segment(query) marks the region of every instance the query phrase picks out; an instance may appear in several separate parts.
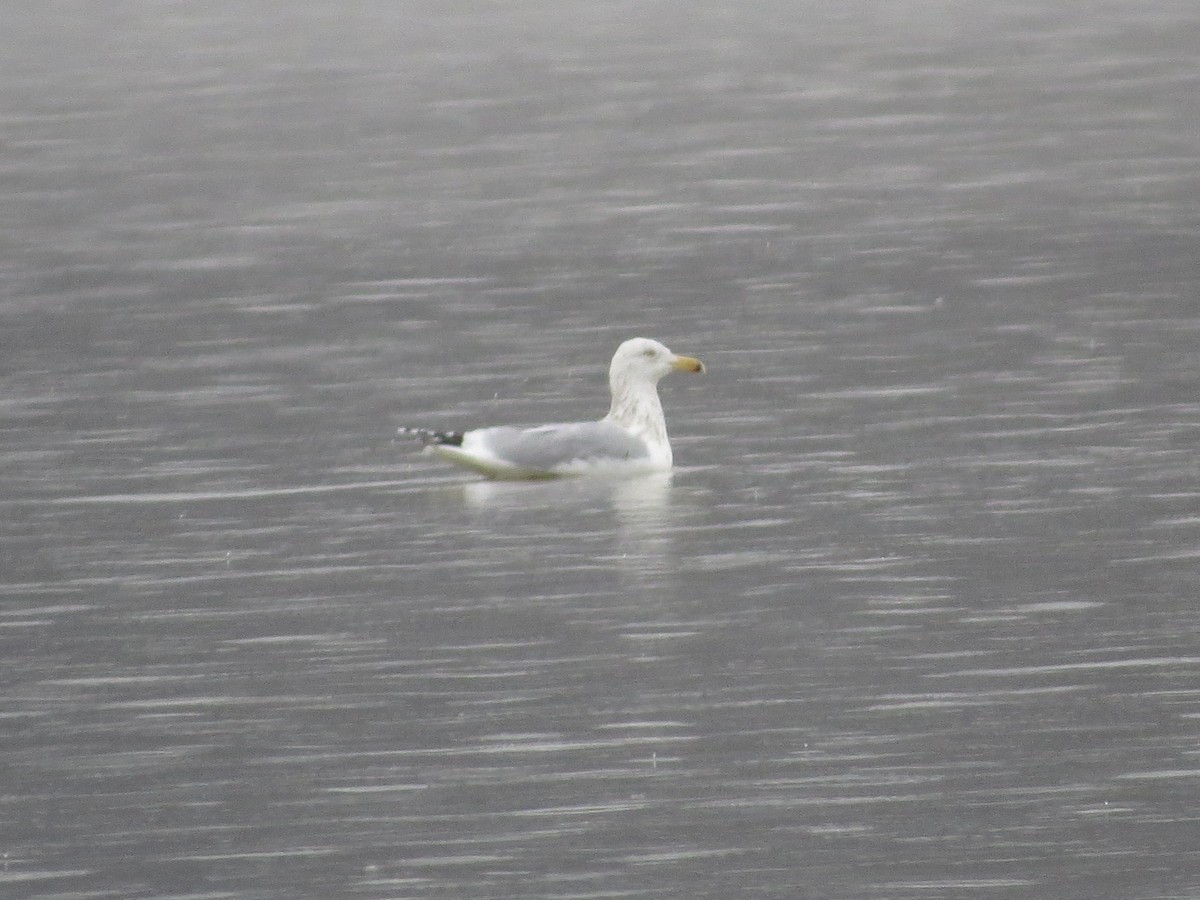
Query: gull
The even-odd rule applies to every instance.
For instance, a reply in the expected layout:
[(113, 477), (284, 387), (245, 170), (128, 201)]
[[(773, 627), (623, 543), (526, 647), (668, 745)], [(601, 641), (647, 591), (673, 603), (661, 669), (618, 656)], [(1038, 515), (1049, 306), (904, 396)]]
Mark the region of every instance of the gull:
[(398, 433), (419, 439), (427, 450), (454, 464), (492, 478), (527, 479), (589, 474), (633, 474), (671, 470), (673, 458), (662, 407), (657, 391), (658, 380), (673, 371), (705, 373), (704, 365), (693, 357), (677, 355), (656, 340), (641, 337), (628, 339), (617, 348), (610, 365), (609, 382), (612, 398), (609, 414), (597, 421), (550, 424), (533, 427), (497, 426), (459, 432), (402, 427)]

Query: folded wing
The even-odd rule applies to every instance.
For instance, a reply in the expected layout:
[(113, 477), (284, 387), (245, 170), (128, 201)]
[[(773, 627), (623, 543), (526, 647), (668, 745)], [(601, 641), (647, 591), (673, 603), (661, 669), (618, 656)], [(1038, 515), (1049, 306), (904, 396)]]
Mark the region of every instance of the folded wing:
[(492, 474), (564, 474), (609, 466), (622, 467), (650, 462), (650, 451), (645, 441), (618, 425), (607, 421), (555, 424), (527, 428), (502, 426), (466, 432), (461, 447), (434, 446), (434, 450), (452, 461)]

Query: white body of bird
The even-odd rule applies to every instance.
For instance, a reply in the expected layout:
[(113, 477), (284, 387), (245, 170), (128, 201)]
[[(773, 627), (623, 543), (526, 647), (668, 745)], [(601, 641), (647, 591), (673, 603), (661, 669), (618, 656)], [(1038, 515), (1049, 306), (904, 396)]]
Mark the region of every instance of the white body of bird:
[(419, 437), (430, 451), (457, 465), (494, 478), (538, 478), (587, 474), (631, 474), (669, 470), (674, 463), (663, 411), (657, 391), (658, 380), (672, 371), (705, 372), (703, 364), (695, 358), (676, 355), (658, 341), (635, 337), (622, 343), (614, 355), (608, 372), (612, 401), (608, 414), (599, 421), (551, 424), (529, 428), (502, 426), (477, 429), (460, 433), (401, 428), (400, 433)]

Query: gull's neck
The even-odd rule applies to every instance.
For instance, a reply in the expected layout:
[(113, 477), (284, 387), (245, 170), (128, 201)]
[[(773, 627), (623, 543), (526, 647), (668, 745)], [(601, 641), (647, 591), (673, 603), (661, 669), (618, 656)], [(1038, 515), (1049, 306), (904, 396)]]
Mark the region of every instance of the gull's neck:
[(667, 433), (664, 414), (655, 383), (644, 379), (632, 379), (613, 376), (610, 380), (612, 399), (610, 410), (605, 420), (621, 426), (646, 440), (650, 447), (652, 455), (657, 456), (668, 468), (671, 464), (672, 455)]

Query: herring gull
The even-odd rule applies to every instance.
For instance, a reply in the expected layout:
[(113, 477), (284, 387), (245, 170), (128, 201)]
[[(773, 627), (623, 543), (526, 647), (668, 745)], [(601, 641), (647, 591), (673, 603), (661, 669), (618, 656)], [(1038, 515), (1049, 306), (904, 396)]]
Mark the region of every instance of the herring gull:
[(531, 427), (498, 426), (459, 432), (402, 427), (398, 433), (420, 439), (430, 451), (452, 463), (493, 478), (538, 478), (595, 473), (637, 473), (669, 470), (674, 463), (656, 383), (673, 370), (702, 373), (706, 370), (698, 359), (677, 355), (656, 340), (633, 337), (620, 345), (612, 359), (608, 376), (613, 401), (607, 415), (598, 421), (553, 424)]

